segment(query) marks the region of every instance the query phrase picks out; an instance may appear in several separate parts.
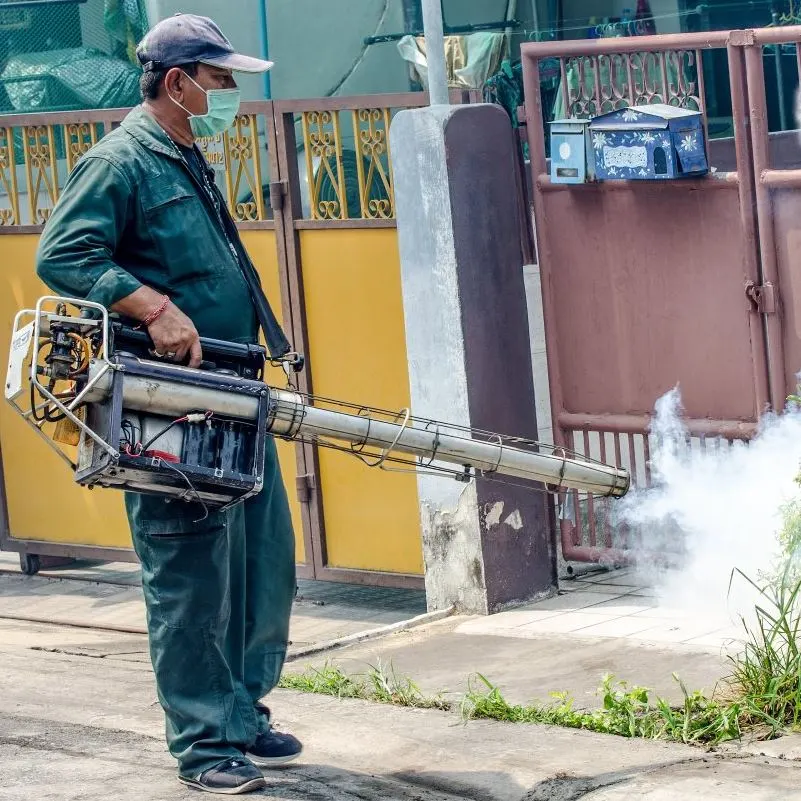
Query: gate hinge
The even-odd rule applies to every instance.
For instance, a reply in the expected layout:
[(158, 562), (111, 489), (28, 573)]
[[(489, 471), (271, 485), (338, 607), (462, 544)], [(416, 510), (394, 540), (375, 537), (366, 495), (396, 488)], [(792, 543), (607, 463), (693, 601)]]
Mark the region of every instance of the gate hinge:
[(315, 487), (315, 480), (313, 474), (305, 474), (296, 477), (297, 498), (299, 503), (304, 504), (310, 503), (312, 492)]
[(283, 207), (285, 198), (287, 191), (287, 181), (276, 181), (269, 184), (270, 207), (275, 211), (280, 211)]
[(752, 309), (758, 313), (767, 314), (771, 314), (776, 312), (777, 291), (774, 285), (770, 283), (758, 285), (751, 281), (747, 281), (745, 288), (745, 292), (752, 305)]

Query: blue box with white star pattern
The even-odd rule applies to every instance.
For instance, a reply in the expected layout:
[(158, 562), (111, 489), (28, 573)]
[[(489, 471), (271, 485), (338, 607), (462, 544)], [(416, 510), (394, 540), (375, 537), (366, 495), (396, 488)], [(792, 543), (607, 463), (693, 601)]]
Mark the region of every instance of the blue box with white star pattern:
[(701, 176), (708, 172), (705, 134), (701, 112), (662, 104), (650, 104), (626, 108), (600, 115), (591, 120), (589, 126), (591, 147), (587, 159), (593, 159), (596, 180), (651, 180)]

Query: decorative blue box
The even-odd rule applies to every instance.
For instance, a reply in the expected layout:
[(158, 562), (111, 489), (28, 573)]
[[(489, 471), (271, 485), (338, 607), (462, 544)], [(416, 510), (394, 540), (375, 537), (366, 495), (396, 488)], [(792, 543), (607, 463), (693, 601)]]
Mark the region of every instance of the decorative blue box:
[(646, 180), (667, 179), (705, 175), (708, 171), (703, 120), (700, 112), (662, 104), (651, 104), (621, 109), (595, 117), (590, 122), (589, 127), (592, 146), (587, 158), (593, 160), (595, 175), (599, 180), (608, 179)]
[(550, 178), (553, 183), (579, 184), (592, 179), (594, 166), (592, 157), (587, 158), (589, 151), (589, 120), (572, 118), (550, 121)]

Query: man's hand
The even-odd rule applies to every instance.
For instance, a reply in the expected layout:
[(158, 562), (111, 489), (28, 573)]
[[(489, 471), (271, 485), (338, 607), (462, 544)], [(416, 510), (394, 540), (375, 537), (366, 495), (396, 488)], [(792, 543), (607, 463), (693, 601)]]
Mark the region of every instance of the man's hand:
[(158, 318), (147, 328), (157, 353), (169, 359), (182, 363), (188, 353), (190, 357), (189, 367), (198, 367), (202, 359), (202, 352), (198, 333), (190, 318), (183, 313), (179, 308), (170, 302)]
[[(189, 353), (189, 366), (198, 368), (202, 359), (202, 351), (197, 330), (190, 318), (170, 301), (159, 316), (148, 327), (148, 331), (157, 352), (162, 357), (181, 363)], [(164, 296), (149, 287), (141, 286), (132, 293), (114, 304), (111, 308), (129, 317), (142, 321), (160, 307), (164, 300)]]

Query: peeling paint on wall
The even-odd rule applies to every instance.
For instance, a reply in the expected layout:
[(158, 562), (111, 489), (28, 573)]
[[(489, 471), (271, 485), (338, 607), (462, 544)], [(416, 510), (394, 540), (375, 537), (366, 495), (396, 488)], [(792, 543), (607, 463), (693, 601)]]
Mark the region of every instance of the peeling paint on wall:
[(492, 507), (486, 513), (485, 522), (487, 530), (496, 526), (500, 523), (500, 522), (504, 507), (504, 501), (498, 501), (492, 505)]
[(456, 508), (447, 508), (424, 501), (421, 505), (422, 533), (424, 558), (426, 566), (426, 585), (428, 610), (432, 611), (454, 605), (459, 613), (487, 614), (487, 608), (480, 527), (478, 521), (478, 504), (475, 483), (471, 482), (461, 492)]

